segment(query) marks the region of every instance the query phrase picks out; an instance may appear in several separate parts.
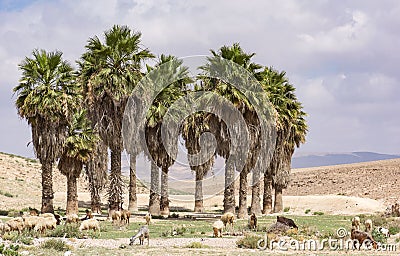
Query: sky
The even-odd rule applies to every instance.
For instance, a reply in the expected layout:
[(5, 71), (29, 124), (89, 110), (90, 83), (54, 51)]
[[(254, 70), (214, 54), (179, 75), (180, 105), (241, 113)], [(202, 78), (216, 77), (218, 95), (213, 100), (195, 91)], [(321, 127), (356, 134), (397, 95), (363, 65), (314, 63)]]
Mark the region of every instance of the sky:
[(18, 84), (21, 74), (17, 65), (37, 47), (50, 51), (59, 50), (64, 53), (63, 57), (73, 64), (84, 51), (84, 47), (88, 39), (96, 35), (100, 37), (115, 24), (128, 25), (132, 30), (142, 31), (142, 44), (157, 55), (165, 53), (180, 57), (209, 54), (209, 50), (239, 42), (245, 51), (256, 53), (253, 61), (286, 72), (289, 80), (296, 88), (296, 93), (308, 115), (307, 120), (309, 127), (307, 142), (296, 152), (338, 152), (369, 151), (394, 154), (400, 154), (400, 116), (398, 112), (400, 108), (400, 51), (400, 2), (396, 0), (340, 0), (304, 0), (206, 1), (100, 0), (84, 0), (26, 1), (0, 0), (0, 151), (33, 158), (30, 129), (25, 120), (19, 119), (14, 103), (16, 98), (11, 89)]

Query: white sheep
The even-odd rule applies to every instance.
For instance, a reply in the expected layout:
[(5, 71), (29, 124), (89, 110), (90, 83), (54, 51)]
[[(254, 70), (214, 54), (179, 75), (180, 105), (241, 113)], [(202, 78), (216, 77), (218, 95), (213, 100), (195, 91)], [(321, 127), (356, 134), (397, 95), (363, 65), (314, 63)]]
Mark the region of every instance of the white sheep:
[(213, 228), (214, 237), (222, 237), (222, 230), (224, 227), (224, 223), (220, 220), (218, 220), (214, 222), (212, 226)]
[(148, 212), (147, 213), (145, 217), (146, 223), (146, 225), (150, 225), (150, 222), (152, 218), (151, 214)]
[(88, 230), (93, 229), (94, 231), (98, 230), (100, 234), (100, 226), (98, 220), (94, 219), (88, 219), (83, 221), (82, 220), (81, 226), (80, 224), (79, 231), (82, 232), (84, 230)]
[(23, 218), (24, 220), (25, 229), (30, 230), (34, 229), (37, 224), (42, 218), (43, 217), (33, 216), (28, 216)]
[(42, 219), (39, 219), (39, 220), (35, 226), (34, 231), (36, 232), (41, 231), (39, 232), (43, 233), (48, 229), (55, 229), (56, 227), (57, 221), (55, 217), (54, 218), (54, 214), (52, 218), (50, 215), (44, 215), (48, 217), (39, 217)]
[(373, 224), (371, 219), (367, 219), (367, 221), (366, 219), (364, 223), (365, 227), (365, 232), (369, 232), (368, 233), (372, 231), (372, 226)]
[(40, 216), (38, 217), (54, 217), (55, 219), (55, 215), (51, 213), (43, 213), (38, 215)]
[(19, 235), (21, 233), (24, 228), (24, 221), (22, 217), (18, 217), (11, 219), (6, 222), (4, 230), (8, 232), (13, 231), (18, 231)]
[(360, 218), (357, 216), (355, 216), (352, 220), (352, 227), (356, 230), (360, 230)]
[(221, 216), (221, 221), (224, 223), (225, 229), (227, 225), (230, 227), (230, 232), (233, 232), (234, 228), (233, 229), (234, 221), (234, 214), (230, 212), (227, 212)]
[(66, 217), (65, 223), (67, 224), (70, 223), (78, 223), (79, 221), (80, 220), (78, 215), (76, 214), (68, 214)]

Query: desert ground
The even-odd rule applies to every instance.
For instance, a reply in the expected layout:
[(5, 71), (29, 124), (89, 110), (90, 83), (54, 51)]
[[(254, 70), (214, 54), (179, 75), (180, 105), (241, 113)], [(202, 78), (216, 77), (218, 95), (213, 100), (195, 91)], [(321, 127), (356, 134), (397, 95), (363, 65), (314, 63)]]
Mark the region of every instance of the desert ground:
[[(382, 213), (388, 205), (400, 199), (400, 159), (364, 163), (292, 170), (292, 181), (284, 193), (284, 206), (288, 208), (284, 214), (292, 216), (304, 216), (307, 209), (313, 212), (321, 212), (327, 215), (335, 215), (352, 216), (360, 214), (371, 214)], [(30, 207), (40, 208), (41, 196), (40, 165), (37, 161), (0, 153), (0, 210), (18, 210)], [(131, 250), (119, 251), (117, 255), (159, 255), (162, 249), (165, 255), (186, 255), (190, 254), (209, 255), (241, 255), (245, 254), (260, 255), (268, 254), (264, 251), (236, 248), (237, 237), (226, 237), (219, 239), (208, 237), (203, 239), (195, 238), (181, 238), (165, 239), (156, 237), (151, 239), (151, 245), (147, 248), (136, 246)], [(85, 239), (67, 240), (78, 250), (73, 252), (77, 255), (115, 255), (113, 249), (117, 248), (122, 244), (128, 244), (128, 238), (104, 239), (100, 237), (100, 239)], [(66, 199), (66, 179), (55, 167), (53, 176), (55, 195), (54, 204), (56, 209), (65, 209)], [(194, 207), (193, 196), (187, 195), (171, 195), (171, 211), (177, 210), (191, 211)], [(209, 196), (204, 202), (206, 211), (216, 211), (222, 209), (223, 201), (222, 195)], [(86, 206), (90, 200), (90, 194), (86, 188), (87, 182), (83, 174), (79, 180), (79, 198), (81, 206)], [(147, 187), (138, 187), (138, 205), (140, 210), (145, 210), (148, 202)], [(183, 246), (197, 240), (210, 248), (192, 249)], [(325, 251), (312, 254), (305, 252), (300, 253), (306, 255), (337, 255), (337, 252)], [(293, 251), (285, 252), (276, 251), (273, 255), (296, 255), (300, 252)], [(371, 255), (362, 251), (358, 252), (344, 253), (348, 255)], [(395, 254), (387, 252), (375, 252), (373, 255), (399, 255)], [(132, 221), (143, 222), (142, 217), (133, 217)], [(47, 238), (35, 239), (35, 243), (39, 243)], [(87, 248), (100, 248), (95, 251)], [(105, 193), (102, 202), (106, 202)], [(46, 252), (37, 255), (47, 255)], [(126, 176), (125, 183), (129, 182)], [(250, 204), (250, 197), (250, 192), (248, 198)]]

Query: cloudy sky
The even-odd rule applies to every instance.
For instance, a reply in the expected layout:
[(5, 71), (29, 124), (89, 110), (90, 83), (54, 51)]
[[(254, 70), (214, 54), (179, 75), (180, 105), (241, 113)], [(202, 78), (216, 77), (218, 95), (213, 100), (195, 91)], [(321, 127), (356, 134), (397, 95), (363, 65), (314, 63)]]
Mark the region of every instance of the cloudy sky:
[(167, 53), (181, 57), (191, 55), (208, 54), (209, 50), (237, 42), (247, 51), (256, 53), (255, 62), (286, 71), (290, 81), (297, 87), (297, 94), (308, 114), (309, 132), (306, 143), (298, 152), (335, 152), (368, 151), (400, 154), (400, 134), (400, 71), (400, 2), (396, 0), (331, 1), (327, 0), (210, 1), (86, 0), (31, 1), (25, 0), (0, 0), (0, 151), (33, 157), (32, 147), (26, 145), (31, 139), (30, 130), (25, 121), (18, 118), (14, 105), (15, 97), (11, 90), (17, 84), (20, 74), (17, 66), (25, 56), (29, 56), (33, 48), (43, 48), (49, 51), (58, 49), (64, 52), (64, 57), (72, 63), (80, 56), (89, 37), (101, 34), (115, 24), (124, 24), (142, 32), (143, 45), (156, 54)]

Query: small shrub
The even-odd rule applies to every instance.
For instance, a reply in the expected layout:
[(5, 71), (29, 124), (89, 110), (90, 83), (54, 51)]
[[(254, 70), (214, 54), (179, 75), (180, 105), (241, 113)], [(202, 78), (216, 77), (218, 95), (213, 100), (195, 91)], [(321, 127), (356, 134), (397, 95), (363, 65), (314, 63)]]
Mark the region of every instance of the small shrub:
[(175, 213), (173, 213), (168, 217), (171, 218), (179, 218), (179, 214)]
[(262, 237), (257, 235), (250, 234), (246, 234), (244, 238), (239, 239), (236, 243), (239, 248), (257, 249), (257, 244), (260, 239), (262, 239)]
[(396, 238), (395, 241), (397, 243), (399, 243), (400, 242), (400, 238)]
[(201, 234), (205, 235), (203, 234), (207, 233), (205, 231), (201, 231)]
[(14, 245), (12, 244), (7, 247), (3, 244), (0, 244), (0, 255), (9, 256), (17, 256), (19, 255), (18, 251), (19, 247), (19, 245)]
[(209, 246), (205, 245), (201, 244), (203, 243), (197, 242), (192, 242), (192, 243), (186, 246), (186, 248), (209, 248)]
[(177, 227), (175, 230), (177, 234), (178, 235), (182, 235), (187, 232), (187, 231), (186, 227), (182, 226), (181, 227)]
[(284, 210), (284, 212), (289, 212), (290, 211), (290, 207), (285, 207)]
[(7, 216), (10, 217), (19, 217), (20, 215), (20, 211), (19, 211), (12, 209), (13, 210), (9, 210)]
[(3, 216), (8, 216), (8, 212), (10, 211), (7, 210), (0, 210), (0, 215)]
[(375, 228), (372, 232), (372, 234), (371, 234), (373, 238), (376, 242), (385, 243), (387, 243), (387, 238), (384, 236), (386, 235), (384, 235), (377, 230)]
[(400, 232), (400, 227), (398, 226), (392, 226), (390, 227), (389, 228), (389, 234), (394, 235)]
[(322, 212), (314, 212), (313, 215), (317, 215), (320, 216), (325, 214)]
[(305, 214), (309, 214), (311, 211), (311, 209), (306, 209), (305, 212)]
[(64, 241), (56, 239), (48, 239), (50, 240), (46, 240), (43, 244), (42, 242), (41, 248), (48, 249), (53, 249), (57, 251), (66, 251), (71, 249), (69, 245), (67, 245)]
[(47, 231), (46, 235), (50, 237), (54, 237), (77, 238), (82, 238), (83, 236), (83, 234), (79, 232), (78, 227), (76, 224), (68, 224), (66, 225), (59, 225), (55, 228), (57, 229)]

